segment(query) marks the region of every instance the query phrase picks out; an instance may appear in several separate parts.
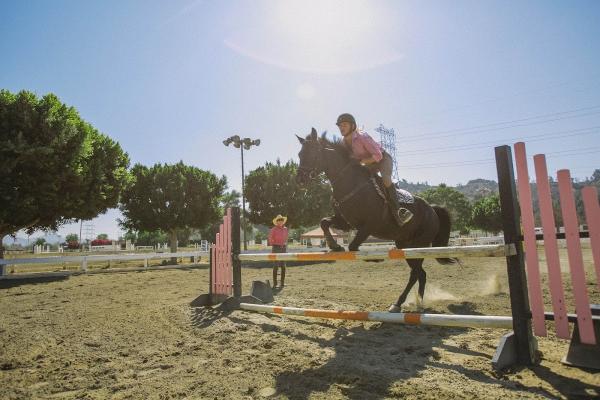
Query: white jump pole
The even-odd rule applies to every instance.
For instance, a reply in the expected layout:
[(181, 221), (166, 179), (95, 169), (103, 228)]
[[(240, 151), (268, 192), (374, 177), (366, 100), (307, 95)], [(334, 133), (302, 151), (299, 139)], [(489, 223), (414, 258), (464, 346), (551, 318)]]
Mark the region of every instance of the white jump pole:
[(240, 308), (244, 310), (265, 313), (285, 315), (292, 315), (316, 318), (369, 321), (395, 323), (413, 325), (426, 325), (452, 327), (480, 328), (512, 329), (512, 317), (508, 316), (453, 315), (441, 314), (399, 313), (331, 310), (306, 309), (291, 307), (280, 307), (276, 306), (241, 303)]
[(432, 258), (478, 257), (503, 257), (516, 254), (514, 243), (510, 245), (488, 245), (422, 248), (414, 248), (398, 249), (394, 248), (386, 250), (367, 250), (351, 252), (315, 252), (293, 253), (243, 253), (239, 255), (239, 260), (244, 261), (332, 261), (355, 260), (382, 260)]

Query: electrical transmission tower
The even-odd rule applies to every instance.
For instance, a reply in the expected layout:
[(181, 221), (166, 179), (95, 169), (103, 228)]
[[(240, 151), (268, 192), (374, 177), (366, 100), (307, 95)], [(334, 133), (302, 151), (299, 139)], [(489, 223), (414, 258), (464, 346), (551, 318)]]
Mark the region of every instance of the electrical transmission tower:
[(391, 156), (393, 161), (392, 178), (396, 184), (400, 179), (397, 167), (396, 148), (396, 139), (395, 132), (393, 128), (387, 128), (381, 123), (380, 126), (374, 130), (380, 134), (380, 143), (385, 151)]
[[(95, 228), (94, 224), (90, 222), (91, 223), (85, 223), (83, 226), (83, 234), (86, 241), (90, 241), (90, 242), (95, 239)], [(80, 239), (82, 242), (83, 243), (83, 239)]]

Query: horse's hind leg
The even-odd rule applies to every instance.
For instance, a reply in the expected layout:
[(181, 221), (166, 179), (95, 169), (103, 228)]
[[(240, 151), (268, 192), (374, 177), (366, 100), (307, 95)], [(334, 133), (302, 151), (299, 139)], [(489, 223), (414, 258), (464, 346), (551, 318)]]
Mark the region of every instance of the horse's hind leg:
[(392, 305), (389, 309), (390, 312), (401, 312), (401, 306), (405, 301), (412, 288), (417, 281), (419, 282), (419, 287), (418, 289), (419, 297), (417, 301), (417, 306), (421, 307), (422, 300), (424, 293), (426, 280), (426, 276), (425, 272), (422, 267), (423, 259), (411, 259), (407, 261), (411, 269), (409, 280), (404, 290), (399, 297), (396, 303)]
[(418, 269), (418, 283), (419, 283), (418, 287), (417, 306), (420, 312), (423, 308), (423, 302), (425, 290), (426, 282), (426, 271), (422, 268), (423, 260), (424, 259), (419, 259), (421, 260), (412, 260), (414, 261), (418, 261), (419, 266)]

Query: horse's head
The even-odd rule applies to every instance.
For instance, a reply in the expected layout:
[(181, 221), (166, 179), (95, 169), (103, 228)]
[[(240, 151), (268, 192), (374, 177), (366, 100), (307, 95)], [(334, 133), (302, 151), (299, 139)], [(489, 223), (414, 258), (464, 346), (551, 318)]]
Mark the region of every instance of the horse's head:
[(309, 179), (313, 179), (323, 171), (322, 158), (323, 147), (319, 140), (317, 132), (313, 127), (311, 133), (306, 138), (302, 138), (296, 135), (302, 147), (298, 155), (300, 162), (296, 178), (296, 182), (302, 185), (306, 183)]

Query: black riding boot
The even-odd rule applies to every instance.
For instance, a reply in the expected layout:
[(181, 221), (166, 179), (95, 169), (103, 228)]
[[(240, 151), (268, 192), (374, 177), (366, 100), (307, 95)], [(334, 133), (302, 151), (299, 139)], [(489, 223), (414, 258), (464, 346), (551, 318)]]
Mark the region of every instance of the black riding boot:
[(409, 210), (405, 208), (400, 207), (399, 200), (398, 202), (397, 192), (393, 184), (387, 188), (387, 195), (392, 211), (392, 213), (399, 227), (401, 227), (410, 221), (413, 217), (413, 213)]

